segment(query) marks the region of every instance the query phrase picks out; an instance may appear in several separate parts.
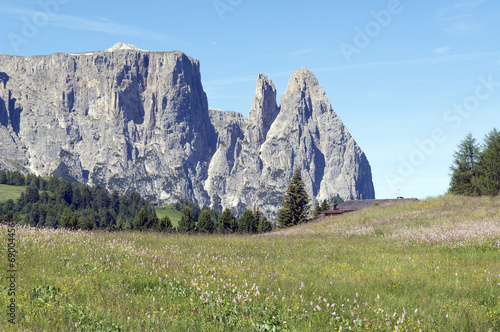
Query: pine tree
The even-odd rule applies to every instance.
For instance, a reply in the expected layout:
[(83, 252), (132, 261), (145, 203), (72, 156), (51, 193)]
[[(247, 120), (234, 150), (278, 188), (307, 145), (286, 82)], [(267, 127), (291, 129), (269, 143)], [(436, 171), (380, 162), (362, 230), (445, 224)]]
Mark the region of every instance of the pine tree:
[(239, 227), (238, 223), (238, 219), (234, 216), (231, 214), (232, 216), (230, 224), (230, 232), (235, 233), (238, 231)]
[(258, 229), (262, 218), (263, 217), (259, 210), (258, 206), (257, 208), (254, 212), (254, 215), (252, 227), (252, 233), (259, 233)]
[(156, 228), (156, 231), (160, 232), (171, 233), (173, 230), (173, 226), (170, 219), (167, 215), (165, 215), (160, 219), (158, 224)]
[(26, 195), (28, 203), (36, 203), (38, 202), (40, 198), (39, 191), (37, 187), (31, 185), (31, 186), (28, 187), (26, 191)]
[(471, 196), (479, 194), (479, 190), (476, 185), (476, 168), (480, 154), (480, 150), (476, 142), (471, 133), (470, 132), (459, 145), (458, 148), (454, 155), (454, 164), (450, 167), (451, 171), (451, 177), (449, 193), (461, 195), (467, 195)]
[(62, 216), (61, 216), (59, 224), (59, 228), (71, 228), (72, 223), (71, 221), (73, 213), (72, 212), (70, 208), (66, 208), (63, 212)]
[(77, 228), (84, 230), (91, 230), (94, 228), (94, 224), (92, 222), (89, 217), (82, 215), (78, 218)]
[(494, 196), (500, 194), (500, 133), (494, 128), (485, 138), (484, 149), (480, 156), (477, 166), (477, 179), (476, 183), (481, 195), (485, 195)]
[(242, 216), (239, 218), (238, 223), (238, 231), (241, 233), (253, 233), (254, 217), (254, 213), (250, 210), (245, 210)]
[(213, 233), (214, 225), (214, 223), (209, 210), (203, 210), (199, 216), (198, 225), (198, 232), (202, 233), (209, 234)]
[(192, 233), (194, 232), (196, 227), (193, 216), (189, 207), (185, 206), (183, 209), (183, 213), (178, 225), (178, 231), (181, 233)]
[(220, 234), (224, 234), (232, 232), (231, 224), (232, 224), (234, 219), (235, 219), (230, 209), (226, 207), (218, 220), (216, 232)]
[(141, 208), (140, 212), (139, 213), (134, 220), (133, 224), (134, 228), (134, 229), (139, 230), (141, 231), (145, 229), (145, 227), (148, 218), (146, 213), (145, 208)]
[(278, 213), (278, 227), (283, 228), (307, 222), (308, 218), (309, 204), (310, 200), (305, 189), (305, 185), (301, 177), (300, 170), (296, 167), (287, 189), (282, 206)]
[(156, 230), (158, 226), (160, 221), (156, 214), (154, 210), (148, 215), (148, 217), (146, 223), (144, 226), (144, 229), (147, 230)]
[(264, 216), (260, 220), (258, 228), (258, 233), (262, 233), (269, 232), (272, 230), (272, 225), (270, 221)]
[(322, 211), (321, 212), (321, 207), (318, 202), (316, 202), (314, 207), (313, 210), (312, 217), (315, 218), (319, 216), (319, 215)]
[(321, 208), (320, 206), (321, 212), (326, 211), (330, 209), (330, 205), (328, 203), (326, 199), (325, 198), (321, 204)]

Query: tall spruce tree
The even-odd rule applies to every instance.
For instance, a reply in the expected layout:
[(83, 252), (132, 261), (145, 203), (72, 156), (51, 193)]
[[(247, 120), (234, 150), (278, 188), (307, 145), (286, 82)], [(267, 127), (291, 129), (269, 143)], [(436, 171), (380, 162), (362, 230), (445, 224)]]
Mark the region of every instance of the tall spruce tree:
[(484, 149), (480, 156), (477, 166), (477, 179), (476, 183), (481, 195), (497, 196), (500, 192), (500, 134), (495, 128), (489, 133), (485, 137)]
[(178, 231), (181, 233), (192, 233), (195, 231), (196, 227), (195, 221), (190, 209), (188, 205), (183, 208), (183, 213), (179, 222), (178, 227)]
[(308, 218), (309, 204), (310, 200), (303, 181), (301, 177), (300, 169), (297, 166), (289, 183), (287, 189), (282, 206), (278, 213), (278, 227), (281, 228), (288, 227), (307, 222)]
[(145, 208), (141, 208), (140, 212), (138, 214), (135, 219), (134, 218), (133, 225), (135, 230), (141, 230), (139, 231), (145, 230), (145, 227), (147, 223), (148, 217)]
[(239, 218), (238, 223), (238, 231), (241, 233), (254, 233), (253, 229), (254, 225), (254, 220), (255, 220), (253, 211), (249, 210), (245, 210), (242, 216)]
[(236, 221), (234, 216), (229, 208), (225, 208), (218, 221), (217, 226), (216, 232), (220, 234), (224, 234), (233, 232), (232, 225), (237, 222)]
[(319, 215), (322, 211), (321, 212), (321, 207), (318, 202), (316, 202), (314, 207), (312, 211), (312, 217), (315, 218), (319, 216)]
[(451, 177), (449, 193), (453, 194), (474, 196), (481, 194), (476, 184), (477, 183), (476, 174), (477, 169), (476, 168), (480, 155), (480, 149), (471, 133), (470, 132), (459, 145), (457, 150), (454, 155), (454, 160), (453, 164), (450, 168), (451, 172)]
[(214, 223), (209, 210), (204, 210), (200, 213), (197, 228), (198, 226), (198, 232), (206, 234), (210, 234), (213, 233), (214, 225)]
[(157, 223), (156, 231), (160, 232), (171, 233), (173, 230), (173, 226), (170, 219), (167, 215), (165, 215), (160, 219), (158, 225)]
[(258, 233), (262, 233), (269, 232), (272, 230), (272, 225), (270, 221), (264, 216), (260, 219), (260, 220), (258, 228)]

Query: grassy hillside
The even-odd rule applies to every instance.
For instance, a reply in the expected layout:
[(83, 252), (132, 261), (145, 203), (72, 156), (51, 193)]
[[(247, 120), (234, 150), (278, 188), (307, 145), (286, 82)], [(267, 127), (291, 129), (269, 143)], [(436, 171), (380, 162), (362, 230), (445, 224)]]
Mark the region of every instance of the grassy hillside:
[(26, 190), (26, 186), (12, 186), (8, 185), (0, 184), (0, 202), (2, 202), (6, 201), (10, 199), (16, 200), (21, 194), (23, 192)]
[(156, 207), (155, 209), (158, 217), (161, 218), (166, 215), (169, 217), (174, 227), (177, 227), (178, 223), (181, 218), (182, 214), (182, 212), (176, 210), (172, 205), (168, 204), (160, 207)]
[[(427, 331), (500, 331), (500, 199), (444, 197), (417, 202), (380, 206), (271, 233), (253, 236), (188, 236), (139, 233), (78, 232), (17, 228), (15, 243), (20, 252), (15, 259), (17, 271), (16, 324), (10, 325), (4, 310), (0, 322), (0, 330), (71, 331), (101, 330), (118, 331), (162, 330), (171, 331), (222, 331), (243, 330), (334, 331), (338, 330), (371, 331), (418, 330)], [(4, 272), (8, 270), (6, 250), (1, 250), (0, 266)], [(0, 236), (7, 246), (7, 227), (0, 227)], [(3, 304), (12, 299), (4, 290), (0, 296)]]

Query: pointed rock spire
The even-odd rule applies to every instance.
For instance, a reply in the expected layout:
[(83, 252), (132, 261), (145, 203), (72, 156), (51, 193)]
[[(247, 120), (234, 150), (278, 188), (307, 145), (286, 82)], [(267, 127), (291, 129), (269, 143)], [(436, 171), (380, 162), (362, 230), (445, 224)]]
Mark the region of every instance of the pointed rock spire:
[(263, 73), (260, 73), (257, 79), (255, 96), (252, 102), (252, 107), (249, 113), (249, 121), (256, 125), (259, 146), (265, 141), (267, 133), (279, 112), (279, 109), (276, 102), (276, 90), (272, 80), (268, 79)]

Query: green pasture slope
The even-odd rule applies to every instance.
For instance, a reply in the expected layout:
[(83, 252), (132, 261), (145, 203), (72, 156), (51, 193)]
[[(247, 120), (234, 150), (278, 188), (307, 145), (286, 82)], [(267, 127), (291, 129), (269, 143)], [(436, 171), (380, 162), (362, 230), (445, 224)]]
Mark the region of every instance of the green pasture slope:
[(4, 202), (10, 199), (15, 200), (19, 197), (20, 197), (21, 193), (25, 191), (27, 187), (25, 186), (13, 186), (2, 184), (0, 184), (0, 202)]
[(181, 218), (182, 214), (182, 212), (176, 210), (172, 205), (168, 204), (160, 207), (155, 207), (155, 210), (157, 215), (160, 220), (163, 216), (167, 215), (170, 219), (174, 227), (177, 227), (178, 223)]
[[(447, 196), (423, 201), (380, 206), (261, 235), (193, 236), (144, 232), (93, 232), (16, 228), (14, 243), (19, 251), (15, 258), (15, 295), (7, 293), (6, 273), (1, 274), (4, 287), (0, 300), (4, 305), (0, 318), (0, 331), (331, 331), (345, 330), (362, 331), (500, 331), (500, 198), (466, 198)], [(14, 325), (8, 322), (6, 303), (16, 302)], [(0, 269), (8, 271), (7, 250), (1, 250)], [(0, 227), (0, 237), (7, 246), (7, 227)]]

